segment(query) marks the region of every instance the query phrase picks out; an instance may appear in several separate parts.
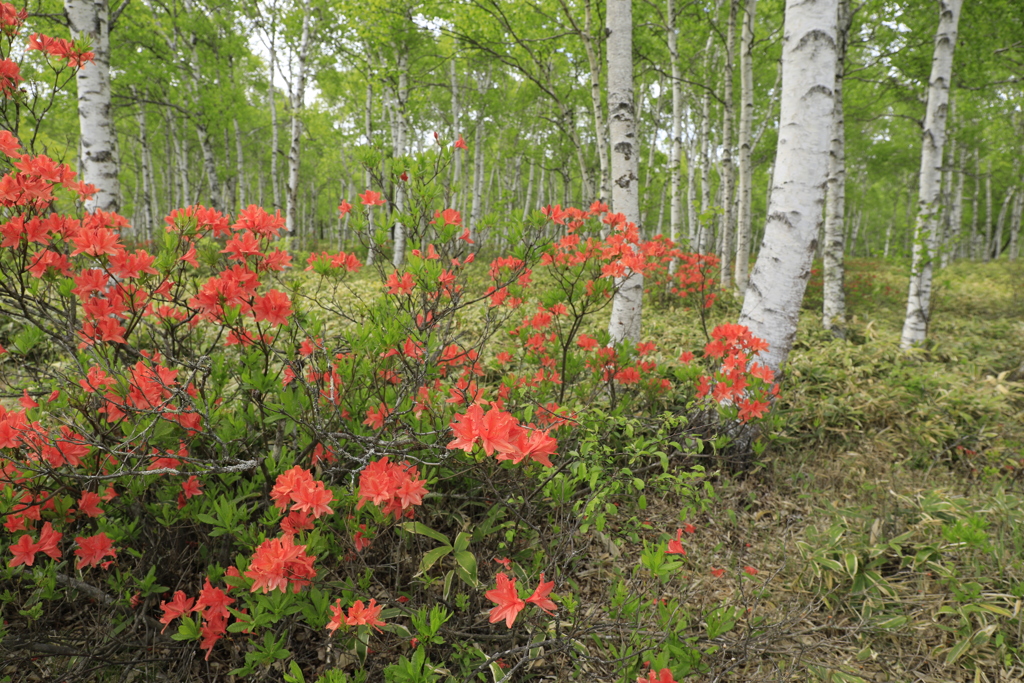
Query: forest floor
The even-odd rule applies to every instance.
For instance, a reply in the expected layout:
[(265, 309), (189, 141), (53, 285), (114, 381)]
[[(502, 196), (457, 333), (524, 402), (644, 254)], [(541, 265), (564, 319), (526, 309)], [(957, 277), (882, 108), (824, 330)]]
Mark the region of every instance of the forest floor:
[[(820, 331), (821, 277), (812, 277), (797, 345), (790, 359), (779, 406), (784, 426), (758, 465), (743, 473), (720, 472), (713, 480), (717, 493), (690, 544), (690, 557), (733, 570), (723, 576), (700, 577), (690, 596), (700, 604), (730, 602), (747, 612), (731, 631), (709, 641), (721, 648), (707, 662), (712, 666), (702, 680), (907, 681), (1024, 681), (1024, 364), (1024, 267), (1016, 263), (961, 263), (937, 273), (928, 346), (905, 354), (898, 350), (906, 287), (906, 268), (873, 260), (850, 262), (846, 287), (850, 320), (846, 341)], [(665, 311), (651, 311), (645, 332), (660, 341), (678, 321)], [(757, 569), (755, 577), (738, 570), (741, 566)], [(661, 526), (673, 526), (668, 508)]]

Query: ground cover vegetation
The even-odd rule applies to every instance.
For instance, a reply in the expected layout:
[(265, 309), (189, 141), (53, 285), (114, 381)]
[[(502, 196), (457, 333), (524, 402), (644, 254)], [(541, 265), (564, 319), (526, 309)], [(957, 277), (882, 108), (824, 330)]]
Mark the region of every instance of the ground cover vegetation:
[[(138, 84), (131, 86), (141, 136), (132, 221), (117, 213), (119, 197), (87, 98), (102, 90), (90, 69), (111, 61), (109, 45), (27, 33), (28, 13), (0, 4), (0, 220), (0, 541), (1, 676), (8, 680), (266, 680), (344, 682), (595, 680), (673, 683), (682, 680), (1016, 680), (1024, 676), (1020, 639), (1024, 557), (1020, 534), (1024, 435), (1021, 267), (1000, 258), (1004, 240), (972, 229), (970, 241), (947, 234), (949, 255), (973, 247), (990, 263), (946, 262), (926, 288), (927, 341), (900, 350), (908, 263), (872, 258), (845, 261), (844, 313), (821, 321), (835, 260), (814, 266), (783, 378), (761, 360), (773, 348), (735, 321), (744, 303), (734, 287), (729, 196), (691, 221), (690, 241), (679, 235), (677, 148), (670, 240), (607, 204), (608, 159), (592, 184), (583, 161), (579, 206), (529, 199), (495, 219), (483, 219), (482, 118), (469, 145), (461, 134), (434, 133), (406, 156), (409, 34), (392, 43), (398, 63), (388, 94), (394, 139), (348, 149), (348, 190), (330, 210), (335, 236), (296, 211), (304, 79), (319, 16), (308, 3), (288, 18), (292, 130), (285, 212), (244, 201), (244, 170), (222, 184), (213, 154), (209, 112), (219, 106), (192, 83), (192, 113), (205, 178), (190, 177), (185, 138), (167, 137), (177, 177), (160, 213)], [(156, 32), (196, 79), (201, 52), (231, 45), (198, 40), (197, 30), (231, 34), (228, 25), (189, 23), (145, 5)], [(81, 177), (53, 151), (69, 86), (77, 79), (82, 136)], [(641, 280), (646, 301), (642, 339), (614, 335), (619, 294)], [(451, 31), (543, 87), (554, 87), (487, 41), (487, 32), (461, 35)], [(919, 223), (903, 253), (931, 276), (930, 239)], [(271, 83), (276, 60), (277, 5), (250, 19), (269, 37)], [(472, 193), (460, 191), (462, 152), (476, 154)], [(367, 50), (403, 22), (368, 25)], [(276, 119), (270, 181), (278, 205)], [(593, 52), (589, 3), (585, 28), (574, 34)], [(484, 2), (478, 20), (511, 20)], [(108, 18), (142, 17), (126, 3)], [(204, 179), (209, 202), (182, 201), (194, 195)], [(728, 41), (735, 41), (737, 4), (732, 2)], [(237, 117), (237, 167), (245, 167)], [(1019, 202), (1006, 233), (1019, 230)]]

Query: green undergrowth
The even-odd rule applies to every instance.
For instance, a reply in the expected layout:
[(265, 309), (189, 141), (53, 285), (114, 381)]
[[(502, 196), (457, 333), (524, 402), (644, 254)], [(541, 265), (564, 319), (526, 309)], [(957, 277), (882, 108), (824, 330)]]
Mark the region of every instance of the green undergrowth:
[[(743, 664), (727, 669), (719, 680), (916, 681), (1018, 680), (1024, 671), (1022, 604), (1024, 594), (1024, 420), (1024, 267), (1005, 263), (961, 263), (937, 273), (928, 344), (907, 353), (898, 349), (906, 282), (906, 266), (864, 260), (851, 262), (847, 279), (848, 323), (845, 340), (820, 329), (820, 280), (811, 282), (796, 346), (791, 355), (778, 408), (782, 426), (759, 469), (716, 479), (717, 497), (707, 515), (707, 534), (719, 541), (706, 549), (724, 563), (754, 565), (767, 578), (750, 606), (764, 626), (738, 630), (726, 651), (745, 644)], [(740, 590), (730, 600), (751, 599)]]

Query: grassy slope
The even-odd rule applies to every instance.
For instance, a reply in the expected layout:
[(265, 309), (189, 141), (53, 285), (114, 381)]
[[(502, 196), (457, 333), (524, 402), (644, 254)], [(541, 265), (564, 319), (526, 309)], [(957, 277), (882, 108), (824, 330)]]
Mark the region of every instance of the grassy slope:
[[(717, 641), (725, 647), (712, 668), (717, 680), (954, 681), (1019, 680), (1024, 672), (1021, 601), (1024, 591), (1024, 449), (1024, 378), (1017, 371), (1024, 359), (1024, 269), (1018, 265), (963, 263), (937, 274), (929, 347), (906, 355), (897, 351), (906, 285), (904, 268), (876, 261), (852, 262), (847, 285), (850, 319), (848, 341), (835, 340), (819, 330), (820, 279), (809, 287), (798, 345), (791, 357), (781, 405), (785, 428), (757, 472), (718, 480), (719, 496), (695, 540), (691, 556), (731, 570), (726, 576), (698, 578), (697, 601), (735, 600), (750, 608), (749, 617)], [(670, 346), (678, 315), (651, 310), (647, 332), (662, 345)], [(738, 570), (747, 565), (760, 569), (753, 581)]]

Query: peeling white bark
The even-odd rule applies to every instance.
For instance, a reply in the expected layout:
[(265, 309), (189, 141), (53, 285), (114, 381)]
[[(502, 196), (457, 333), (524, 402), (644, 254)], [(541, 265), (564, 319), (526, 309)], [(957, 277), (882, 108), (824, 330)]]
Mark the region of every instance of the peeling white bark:
[[(457, 141), (462, 136), (461, 125), (461, 110), (459, 98), (459, 83), (455, 56), (450, 63), (451, 106), (453, 121), (452, 142)], [(457, 208), (462, 197), (462, 180), (463, 176), (462, 149), (452, 148), (453, 159), (452, 194), (450, 202), (451, 207)]]
[(836, 73), (829, 177), (826, 198), (823, 254), (823, 328), (843, 337), (845, 324), (844, 261), (844, 232), (846, 171), (845, 164), (845, 125), (843, 101), (843, 85), (848, 32), (852, 21), (849, 0), (839, 0), (837, 22)]
[(1008, 261), (1016, 261), (1019, 257), (1019, 238), (1022, 219), (1022, 210), (1024, 210), (1024, 193), (1017, 193), (1011, 222), (1008, 252)]
[(741, 35), (740, 62), (740, 95), (741, 105), (738, 136), (739, 160), (739, 183), (737, 221), (735, 272), (735, 290), (740, 297), (745, 293), (749, 272), (749, 260), (752, 226), (752, 143), (751, 136), (754, 105), (753, 98), (753, 65), (752, 52), (754, 40), (754, 23), (757, 0), (746, 0)]
[[(696, 234), (696, 238), (692, 246), (699, 253), (706, 253), (710, 244), (710, 220), (705, 220), (708, 211), (711, 207), (710, 156), (710, 92), (705, 90), (702, 97), (701, 109), (700, 146), (701, 174), (701, 209)], [(708, 37), (705, 52), (705, 74), (710, 74), (711, 66), (713, 62), (713, 34)]]
[[(638, 224), (639, 214), (638, 170), (640, 149), (636, 135), (635, 107), (633, 92), (632, 29), (632, 13), (631, 0), (607, 0), (607, 27), (608, 107), (610, 123), (612, 200), (612, 211), (624, 214), (627, 220)], [(641, 333), (643, 277), (641, 273), (629, 273), (616, 281), (617, 287), (613, 299), (609, 330), (612, 343), (639, 342)]]
[[(398, 74), (398, 84), (394, 100), (394, 143), (393, 158), (402, 158), (407, 154), (408, 123), (406, 110), (409, 96), (408, 73), (408, 55), (402, 46), (396, 46), (396, 59)], [(397, 268), (401, 267), (404, 262), (407, 237), (407, 228), (400, 219), (395, 221), (393, 231), (393, 265)], [(399, 179), (395, 192), (395, 210), (400, 213), (405, 210), (405, 182)]]
[(1010, 204), (1017, 190), (1017, 187), (1010, 187), (1007, 191), (1005, 196), (997, 219), (995, 235), (991, 247), (991, 251), (993, 259), (997, 259), (1001, 256), (1003, 249), (1003, 237), (1006, 218)]
[(137, 101), (136, 121), (139, 127), (139, 136), (142, 183), (142, 215), (141, 226), (143, 233), (146, 237), (152, 237), (155, 228), (154, 223), (157, 211), (155, 187), (153, 177), (153, 163), (149, 140), (148, 129), (144, 106), (139, 100), (134, 85), (131, 90), (133, 96)]
[(600, 82), (600, 65), (597, 51), (594, 47), (592, 0), (584, 0), (585, 24), (581, 36), (587, 53), (590, 76), (591, 103), (594, 119), (595, 139), (598, 155), (600, 171), (599, 201), (607, 201), (610, 196), (609, 177), (610, 179), (608, 142), (605, 131), (606, 125), (604, 118)]
[[(671, 89), (672, 99), (670, 169), (669, 179), (670, 189), (670, 240), (678, 245), (682, 211), (681, 163), (682, 151), (682, 94), (681, 71), (677, 42), (677, 23), (678, 19), (674, 0), (668, 0), (667, 13), (667, 42), (671, 65)], [(678, 266), (677, 259), (673, 258), (669, 265), (669, 273), (674, 275)]]
[(729, 17), (727, 27), (723, 113), (722, 144), (723, 154), (721, 167), (722, 183), (722, 216), (720, 224), (720, 284), (724, 291), (732, 288), (731, 257), (735, 208), (734, 204), (735, 180), (733, 161), (733, 142), (734, 94), (733, 82), (736, 35), (736, 23), (739, 7), (739, 0), (729, 0)]
[(311, 11), (310, 4), (308, 0), (301, 5), (302, 21), (301, 35), (290, 92), (290, 140), (288, 160), (288, 173), (285, 214), (286, 232), (290, 235), (295, 235), (298, 228), (298, 212), (299, 176), (301, 156), (302, 112), (304, 108), (304, 103), (307, 74), (307, 65), (311, 40), (310, 33)]
[(925, 341), (929, 317), (933, 262), (936, 252), (939, 229), (938, 219), (940, 210), (941, 174), (946, 128), (949, 89), (958, 24), (962, 0), (940, 0), (940, 19), (935, 41), (929, 87), (926, 114), (923, 130), (918, 203), (918, 212), (912, 249), (912, 262), (905, 320), (901, 337), (901, 348), (905, 349)]
[(837, 0), (787, 0), (783, 42), (779, 137), (765, 236), (747, 288), (739, 322), (769, 344), (769, 349), (759, 355), (758, 360), (778, 372), (785, 363), (795, 338), (800, 309), (813, 258), (828, 172), (836, 56)]
[(237, 205), (234, 209), (240, 209), (247, 206), (246, 200), (247, 198), (243, 149), (242, 138), (238, 119), (234, 117), (233, 124), (235, 137), (236, 153), (236, 167)]
[(108, 0), (65, 0), (64, 6), (73, 39), (87, 38), (90, 42), (95, 58), (78, 71), (76, 76), (80, 137), (80, 171), (82, 180), (95, 186), (98, 192), (85, 204), (87, 210), (101, 210), (115, 213), (120, 209), (119, 163), (111, 103), (109, 17)]
[(276, 66), (276, 26), (272, 24), (270, 28), (269, 55), (268, 106), (270, 110), (271, 126), (271, 148), (270, 181), (272, 188), (273, 208), (278, 211), (282, 206), (278, 181), (279, 133), (276, 102), (276, 91), (274, 83), (274, 77)]

